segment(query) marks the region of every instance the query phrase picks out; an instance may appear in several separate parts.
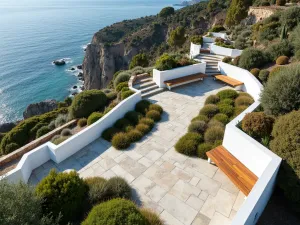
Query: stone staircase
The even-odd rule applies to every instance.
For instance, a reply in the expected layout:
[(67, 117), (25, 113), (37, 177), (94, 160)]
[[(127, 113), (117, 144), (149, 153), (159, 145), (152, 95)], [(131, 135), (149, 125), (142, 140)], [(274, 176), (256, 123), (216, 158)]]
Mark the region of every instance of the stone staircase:
[(134, 83), (133, 87), (136, 89), (140, 90), (142, 93), (142, 98), (150, 97), (151, 96), (159, 93), (164, 91), (166, 89), (162, 88), (159, 88), (157, 84), (153, 81), (151, 76), (147, 75), (138, 75), (137, 78)]
[(223, 61), (221, 60), (225, 57), (224, 56), (212, 54), (204, 54), (200, 53), (202, 54), (198, 55), (196, 59), (206, 62), (206, 75), (212, 76), (213, 75), (220, 74), (220, 71), (218, 69), (218, 62)]

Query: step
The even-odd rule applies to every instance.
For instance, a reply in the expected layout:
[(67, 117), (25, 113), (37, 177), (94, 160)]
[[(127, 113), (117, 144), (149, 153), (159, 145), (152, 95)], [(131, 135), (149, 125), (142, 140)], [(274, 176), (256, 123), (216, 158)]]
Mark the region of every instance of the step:
[(223, 59), (219, 58), (212, 57), (206, 56), (202, 56), (200, 55), (196, 58), (205, 59), (209, 61), (220, 61)]
[(142, 88), (140, 89), (142, 93), (145, 93), (153, 90), (158, 88), (159, 87), (155, 84), (146, 88)]
[(221, 60), (225, 57), (224, 56), (211, 54), (200, 54), (199, 57), (207, 58), (211, 58)]
[(136, 83), (133, 87), (136, 89), (141, 89), (146, 88), (155, 84), (157, 84), (152, 80), (150, 81), (137, 84)]
[(208, 65), (207, 63), (206, 68), (207, 69), (218, 69), (218, 64), (214, 65)]
[(158, 88), (153, 90), (142, 94), (142, 98), (144, 98), (152, 96), (162, 92), (166, 90), (165, 88)]
[(143, 83), (152, 81), (152, 79), (150, 76), (149, 78), (145, 78), (139, 79), (135, 81), (135, 85)]

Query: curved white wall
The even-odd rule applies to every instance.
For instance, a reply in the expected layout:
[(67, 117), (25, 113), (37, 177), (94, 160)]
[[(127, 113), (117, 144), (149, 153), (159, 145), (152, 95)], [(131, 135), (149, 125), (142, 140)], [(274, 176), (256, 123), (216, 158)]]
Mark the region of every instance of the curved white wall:
[(225, 56), (236, 57), (241, 55), (243, 51), (242, 50), (234, 49), (227, 48), (219, 46), (215, 44), (211, 44), (210, 48), (210, 52), (213, 54), (216, 54)]

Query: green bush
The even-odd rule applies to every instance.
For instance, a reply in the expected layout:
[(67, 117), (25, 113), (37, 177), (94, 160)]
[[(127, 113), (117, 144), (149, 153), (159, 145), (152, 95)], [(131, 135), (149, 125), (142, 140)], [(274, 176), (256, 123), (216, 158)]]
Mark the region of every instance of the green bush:
[(217, 104), (220, 100), (220, 98), (216, 95), (211, 95), (208, 97), (207, 98), (205, 102), (205, 105), (210, 104)]
[(129, 87), (123, 87), (121, 91), (122, 93), (130, 90)]
[(142, 118), (139, 122), (139, 124), (144, 124), (150, 127), (151, 130), (154, 126), (155, 122), (153, 119), (147, 118)]
[(45, 123), (37, 123), (30, 131), (30, 137), (33, 139), (35, 139), (37, 135), (37, 131), (43, 127), (47, 126), (49, 129), (50, 130), (51, 130), (55, 129), (55, 124), (53, 129), (50, 129), (49, 126), (51, 124)]
[(121, 150), (126, 149), (130, 146), (131, 142), (130, 141), (128, 138), (126, 133), (118, 133), (114, 135), (111, 142), (112, 142), (112, 146), (114, 146), (117, 150)]
[(295, 59), (298, 61), (300, 61), (300, 50), (297, 50), (295, 53)]
[(107, 188), (109, 191), (109, 197), (110, 199), (117, 198), (121, 198), (130, 200), (132, 197), (132, 191), (130, 186), (126, 181), (126, 180), (120, 177), (113, 177), (108, 180), (106, 184)]
[(219, 126), (211, 126), (213, 127), (209, 127), (206, 131), (204, 137), (205, 142), (207, 142), (213, 144), (217, 141), (223, 140), (224, 134), (224, 128), (223, 128)]
[(252, 96), (246, 92), (240, 92), (238, 96), (239, 97), (243, 97), (241, 96), (246, 97), (252, 98)]
[(239, 115), (249, 107), (247, 106), (241, 105), (243, 106), (238, 106), (234, 108), (234, 117), (238, 116)]
[(140, 113), (144, 115), (146, 114), (149, 109), (149, 108), (151, 104), (149, 101), (145, 100), (141, 100), (141, 101), (137, 103), (135, 107), (135, 111)]
[(222, 26), (220, 25), (216, 25), (214, 26), (208, 31), (212, 32), (216, 32), (225, 31), (226, 29)]
[(160, 112), (159, 112), (155, 110), (151, 110), (147, 112), (146, 117), (151, 119), (155, 121), (156, 122), (160, 121), (161, 120), (161, 116)]
[(229, 9), (227, 11), (226, 17), (225, 24), (230, 27), (232, 26), (240, 23), (240, 21), (247, 17), (248, 7), (251, 5), (252, 1), (237, 0), (233, 0), (230, 5)]
[(87, 122), (88, 123), (86, 124), (91, 125), (96, 122), (103, 117), (103, 114), (98, 112), (94, 112), (88, 117)]
[(115, 77), (114, 84), (115, 89), (120, 83), (127, 82), (130, 80), (131, 74), (130, 74), (126, 72), (124, 72), (120, 73), (116, 78)]
[(58, 145), (62, 143), (68, 139), (69, 137), (68, 136), (64, 136), (64, 137), (59, 136), (55, 138), (53, 138), (52, 143), (56, 145)]
[(166, 53), (162, 55), (156, 62), (155, 67), (156, 69), (161, 71), (168, 70), (175, 68), (177, 65), (177, 63), (174, 57), (169, 55)]
[(228, 105), (233, 106), (234, 105), (234, 101), (231, 99), (224, 99), (218, 103), (217, 106), (222, 105)]
[(77, 123), (77, 126), (81, 128), (86, 126), (87, 124), (87, 119), (83, 118), (81, 119), (79, 119)]
[(207, 123), (209, 122), (209, 118), (207, 116), (203, 115), (199, 115), (197, 116), (191, 120), (193, 121), (191, 122), (198, 121), (203, 121)]
[(233, 115), (234, 111), (234, 107), (230, 105), (226, 104), (219, 104), (218, 106), (219, 112), (228, 116), (229, 117), (231, 117)]
[(105, 106), (107, 102), (107, 98), (105, 94), (101, 91), (97, 90), (88, 90), (82, 92), (74, 97), (74, 99), (70, 108), (70, 112), (73, 117), (74, 118), (78, 118), (87, 117), (92, 113), (101, 109)]
[(163, 109), (160, 105), (156, 104), (151, 104), (149, 107), (149, 111), (153, 110), (159, 112), (161, 115), (163, 113)]
[(299, 64), (294, 66), (290, 66), (279, 72), (273, 77), (268, 81), (262, 93), (261, 98), (261, 102), (264, 109), (267, 114), (280, 115), (288, 113), (294, 110), (298, 110), (300, 106), (300, 68)]
[(128, 89), (128, 82), (126, 81), (127, 82), (123, 82), (119, 83), (115, 89), (118, 93), (119, 92), (125, 87), (126, 88), (127, 87)]
[(197, 36), (192, 36), (190, 41), (194, 44), (199, 45), (203, 45), (203, 37), (199, 35), (195, 35)]
[(37, 131), (36, 138), (42, 137), (43, 136), (52, 131), (47, 127), (49, 126), (44, 126), (42, 127)]
[(110, 102), (116, 99), (118, 94), (117, 92), (111, 92), (107, 94), (106, 95), (109, 102), (110, 100)]
[(111, 127), (103, 131), (102, 135), (100, 136), (107, 141), (111, 142), (112, 139), (116, 134), (121, 132), (121, 130), (114, 127)]
[(160, 16), (158, 17), (165, 18), (166, 18), (174, 14), (175, 13), (175, 9), (172, 7), (166, 7), (162, 9), (158, 15)]
[(121, 130), (125, 131), (126, 127), (131, 126), (132, 124), (129, 120), (125, 118), (120, 118), (122, 119), (117, 120), (114, 125), (114, 127), (115, 127)]
[(219, 112), (219, 110), (217, 106), (213, 104), (208, 104), (206, 105), (201, 109), (199, 114), (201, 115), (208, 116), (206, 117), (211, 118)]
[[(50, 130), (54, 130), (56, 128), (55, 124), (55, 120), (51, 121), (48, 125), (48, 127)], [(37, 127), (40, 123), (35, 126)], [(32, 131), (31, 129), (30, 133)], [(32, 132), (31, 135), (33, 135)], [(46, 126), (46, 123), (45, 124)], [(33, 129), (34, 129), (34, 128), (33, 127)]]
[(217, 96), (221, 99), (219, 100), (230, 99), (235, 99), (238, 95), (238, 94), (235, 90), (229, 89), (225, 89), (227, 90), (223, 90), (217, 93)]
[(227, 56), (223, 58), (222, 62), (226, 63), (230, 63), (228, 64), (232, 63), (232, 57)]
[(134, 129), (130, 131), (127, 133), (127, 136), (130, 142), (133, 143), (138, 141), (142, 139), (143, 135), (143, 133), (136, 129)]
[(235, 102), (235, 106), (249, 106), (254, 103), (254, 102), (253, 98), (252, 98), (245, 96), (241, 96), (237, 98), (236, 98)]
[(55, 126), (56, 128), (60, 127), (66, 123), (68, 122), (68, 115), (64, 114), (60, 114), (60, 116), (59, 114), (55, 120)]
[(206, 152), (207, 152), (213, 149), (213, 145), (209, 143), (203, 143), (199, 145), (197, 149), (197, 155), (198, 157), (203, 159), (207, 159), (207, 157)]
[(225, 125), (221, 122), (217, 120), (213, 119), (211, 120), (210, 120), (208, 124), (208, 128), (216, 126), (218, 126), (222, 128), (225, 128)]
[(143, 117), (142, 114), (139, 113), (135, 111), (130, 111), (126, 113), (124, 117), (130, 121), (133, 125), (137, 125), (142, 117)]
[(261, 70), (258, 77), (259, 77), (260, 80), (264, 83), (266, 83), (268, 80), (270, 72), (267, 70)]
[(285, 65), (289, 63), (289, 58), (286, 56), (281, 56), (277, 58), (276, 63), (278, 65)]
[(140, 213), (138, 209), (133, 202), (127, 200), (121, 199), (113, 199), (113, 200), (99, 204), (93, 208), (87, 217), (82, 223), (82, 225), (139, 225), (148, 225), (148, 222), (144, 216)]
[(256, 49), (252, 48), (247, 48), (249, 49), (244, 50), (240, 57), (239, 64), (239, 66), (243, 68), (248, 70), (252, 68), (259, 68), (265, 64), (268, 61), (267, 58), (261, 50)]
[(150, 132), (151, 130), (150, 126), (149, 126), (145, 124), (139, 124), (136, 126), (136, 130), (137, 130), (143, 134), (144, 135)]
[(7, 154), (12, 152), (20, 148), (20, 146), (18, 144), (14, 143), (8, 143), (10, 144), (6, 145), (6, 147), (4, 151), (3, 150), (2, 154)]
[(61, 136), (66, 137), (67, 136), (71, 136), (72, 134), (72, 130), (71, 130), (67, 128), (63, 129), (61, 132)]
[(51, 170), (48, 176), (45, 177), (36, 187), (36, 194), (43, 199), (43, 210), (45, 214), (51, 214), (54, 216), (58, 216), (61, 212), (62, 216), (62, 222), (65, 224), (71, 221), (75, 221), (78, 216), (82, 215), (82, 209), (84, 204), (87, 191), (87, 187), (85, 183), (79, 176), (75, 171), (68, 173), (58, 173), (54, 170)]
[(213, 119), (223, 123), (225, 126), (229, 121), (229, 119), (227, 115), (222, 113), (220, 113), (216, 114), (213, 118)]
[(140, 54), (138, 54), (133, 57), (130, 63), (130, 64), (129, 68), (132, 69), (138, 66), (145, 67), (147, 67), (149, 65), (149, 61), (147, 56), (145, 55), (147, 54), (142, 53)]
[(254, 68), (250, 70), (251, 75), (252, 74), (257, 78), (258, 78), (260, 71), (260, 69), (256, 68)]
[(129, 91), (122, 92), (121, 95), (121, 100), (124, 100), (129, 97), (135, 93), (134, 91), (128, 90)]
[(106, 184), (107, 182), (104, 178), (98, 177), (89, 177), (91, 178), (87, 178), (84, 180), (88, 187), (88, 198), (91, 205), (92, 203), (92, 205), (100, 203), (108, 199), (108, 189)]
[(274, 119), (273, 117), (269, 116), (262, 112), (254, 112), (250, 113), (247, 113), (242, 122), (242, 129), (247, 133), (252, 136), (257, 137), (261, 137), (270, 136), (271, 132), (273, 127)]
[(291, 56), (293, 51), (293, 47), (291, 45), (289, 41), (285, 40), (278, 43), (273, 44), (268, 47), (266, 51), (270, 56), (271, 60), (275, 61), (278, 57), (283, 56)]
[(274, 68), (271, 70), (271, 71), (269, 75), (269, 79), (274, 77), (280, 72), (286, 69), (286, 67), (278, 66)]
[(150, 225), (164, 225), (164, 222), (160, 219), (158, 215), (151, 210), (149, 209), (141, 208), (143, 209), (140, 209), (141, 214), (146, 218), (149, 224)]
[(192, 132), (202, 134), (202, 136), (207, 128), (207, 124), (203, 121), (195, 121), (191, 123), (188, 128), (188, 132)]
[(203, 142), (203, 138), (200, 134), (194, 133), (187, 133), (187, 134), (180, 138), (178, 142), (176, 143), (175, 147), (176, 151), (182, 154), (189, 156), (195, 156), (197, 153), (197, 148), (200, 143)]
[(238, 56), (234, 58), (233, 61), (233, 65), (238, 66), (239, 64), (240, 58), (242, 57)]
[(182, 26), (178, 26), (174, 30), (173, 29), (169, 35), (168, 43), (170, 47), (171, 46), (176, 48), (178, 47), (182, 47), (186, 40), (185, 29), (186, 28)]

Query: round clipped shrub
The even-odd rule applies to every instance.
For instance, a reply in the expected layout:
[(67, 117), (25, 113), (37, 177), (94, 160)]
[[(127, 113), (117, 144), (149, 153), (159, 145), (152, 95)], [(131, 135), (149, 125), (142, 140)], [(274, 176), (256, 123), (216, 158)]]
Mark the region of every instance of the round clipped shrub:
[(270, 71), (269, 75), (269, 79), (274, 77), (280, 72), (286, 69), (285, 68), (285, 67), (278, 66), (276, 67)]
[(128, 90), (121, 93), (121, 100), (124, 100), (134, 94), (136, 92), (130, 91), (132, 90)]
[(199, 145), (197, 149), (197, 155), (198, 157), (203, 159), (207, 159), (207, 157), (206, 152), (207, 152), (213, 149), (213, 145), (209, 143), (203, 143)]
[(114, 135), (111, 142), (112, 142), (112, 147), (113, 145), (116, 149), (120, 150), (127, 149), (130, 145), (131, 143), (129, 139), (128, 138), (126, 133), (118, 133)]
[(248, 48), (244, 50), (240, 57), (238, 66), (243, 68), (249, 70), (252, 68), (258, 68), (265, 64), (267, 60), (266, 57), (262, 51), (258, 49), (252, 48)]
[(121, 82), (123, 83), (119, 83), (115, 89), (118, 93), (119, 92), (124, 88), (128, 88), (128, 82)]
[(222, 128), (226, 127), (225, 126), (222, 122), (218, 121), (219, 120), (212, 119), (208, 124), (209, 129), (211, 127), (218, 126)]
[(70, 129), (66, 128), (61, 131), (61, 136), (65, 137), (66, 136), (71, 136), (72, 135), (72, 131)]
[(144, 135), (150, 132), (151, 130), (150, 126), (149, 126), (145, 124), (139, 124), (136, 126), (136, 130), (137, 130), (143, 134)]
[(202, 136), (207, 128), (207, 124), (203, 121), (195, 121), (191, 123), (188, 128), (188, 132), (192, 132), (202, 134)]
[(12, 152), (18, 149), (19, 148), (20, 148), (18, 144), (14, 143), (9, 143), (7, 146), (6, 144), (5, 151), (2, 151), (3, 154), (7, 154)]
[(221, 100), (228, 99), (226, 98), (231, 99), (235, 99), (238, 95), (238, 94), (235, 90), (229, 89), (225, 89), (227, 90), (223, 90), (217, 93), (217, 95), (220, 99)]
[(141, 214), (146, 218), (149, 224), (150, 225), (164, 225), (164, 223), (159, 217), (156, 213), (149, 209), (143, 208), (141, 209), (140, 210)]
[(252, 98), (252, 96), (246, 92), (240, 92), (238, 97), (242, 97), (241, 96)]
[(143, 133), (136, 129), (132, 129), (134, 130), (129, 130), (131, 131), (127, 132), (127, 136), (130, 142), (133, 143), (138, 141), (142, 139), (143, 135)]
[(126, 113), (124, 117), (129, 120), (132, 124), (136, 125), (138, 124), (140, 119), (142, 118), (142, 114), (139, 113), (135, 111), (130, 111)]
[(110, 127), (112, 128), (109, 128), (103, 131), (102, 135), (100, 136), (107, 141), (109, 141), (109, 143), (112, 139), (115, 134), (116, 136), (116, 134), (121, 132), (121, 130), (114, 127)]
[(163, 113), (163, 109), (160, 105), (156, 104), (153, 104), (149, 106), (149, 111), (153, 110), (159, 112), (161, 115)]
[(107, 188), (109, 191), (109, 196), (108, 196), (110, 199), (115, 198), (131, 199), (132, 197), (132, 193), (130, 185), (126, 182), (126, 180), (120, 177), (113, 177), (108, 180), (106, 184)]
[(68, 116), (65, 114), (60, 114), (60, 116), (59, 114), (55, 120), (55, 127), (57, 128), (65, 124), (68, 120)]
[(141, 101), (137, 103), (135, 107), (135, 111), (140, 113), (144, 115), (146, 114), (149, 109), (149, 108), (151, 104), (149, 101), (145, 100), (141, 100)]
[(203, 142), (203, 138), (200, 134), (194, 133), (187, 133), (187, 134), (180, 138), (178, 142), (176, 143), (175, 147), (176, 151), (182, 154), (190, 156), (195, 156), (197, 153), (197, 148), (200, 143)]
[[(130, 69), (134, 69), (134, 71), (139, 71), (139, 68), (143, 67), (147, 67), (149, 63), (149, 61), (147, 55), (145, 53), (141, 53), (136, 55), (132, 58), (132, 59), (129, 66)], [(144, 70), (140, 70), (142, 71)], [(142, 73), (144, 72), (140, 72)]]
[(244, 105), (245, 106), (249, 106), (254, 103), (254, 102), (253, 98), (252, 98), (245, 96), (241, 96), (235, 99), (235, 106), (240, 106)]
[(238, 106), (234, 108), (234, 117), (238, 116), (239, 115), (248, 108), (248, 106), (242, 105), (243, 106)]
[(203, 115), (199, 115), (197, 116), (191, 120), (193, 121), (191, 122), (198, 121), (203, 121), (207, 123), (209, 122), (209, 118), (207, 116)]
[(226, 104), (219, 104), (218, 106), (219, 112), (228, 116), (229, 117), (231, 117), (233, 115), (234, 111), (234, 107), (230, 105)]
[(147, 118), (142, 118), (139, 122), (139, 124), (143, 124), (147, 125), (152, 129), (154, 127), (155, 121), (153, 119)]
[(223, 128), (219, 126), (211, 126), (213, 127), (209, 127), (206, 131), (204, 137), (205, 142), (207, 142), (213, 144), (217, 141), (219, 141), (223, 139), (224, 135), (224, 128)]
[(87, 178), (84, 180), (88, 187), (88, 197), (90, 204), (94, 205), (95, 204), (105, 201), (107, 198), (108, 200), (108, 189), (106, 184), (107, 182), (104, 178), (98, 177), (89, 177), (91, 178)]
[(135, 127), (131, 125), (130, 125), (126, 127), (125, 128), (124, 130), (126, 133), (135, 129)]
[(55, 139), (53, 140), (55, 141), (52, 141), (53, 144), (58, 145), (62, 143), (68, 139), (70, 137), (66, 136), (64, 137), (60, 136), (59, 138)]
[(232, 57), (227, 56), (223, 58), (222, 62), (227, 63), (231, 63), (232, 61)]
[(228, 116), (222, 113), (220, 113), (216, 114), (213, 118), (213, 120), (216, 120), (224, 124), (226, 124), (230, 121), (229, 120)]
[(260, 69), (256, 68), (254, 68), (250, 70), (251, 75), (252, 74), (257, 78), (258, 78), (260, 71)]
[(81, 215), (83, 206), (84, 205), (87, 189), (87, 187), (85, 183), (74, 170), (68, 173), (58, 173), (54, 170), (51, 170), (48, 176), (41, 180), (41, 181), (36, 187), (36, 194), (43, 199), (43, 208), (44, 214), (50, 214), (56, 217), (61, 213), (62, 217), (61, 223), (66, 224), (71, 221), (74, 221), (77, 217)]
[(116, 88), (119, 84), (124, 82), (128, 82), (131, 76), (132, 75), (127, 72), (122, 72), (115, 78), (114, 83), (114, 87)]
[(276, 64), (279, 65), (285, 65), (289, 63), (289, 58), (286, 56), (281, 56), (276, 59)]
[(258, 77), (259, 77), (260, 80), (264, 83), (265, 83), (269, 80), (268, 79), (270, 72), (267, 70), (261, 70)]
[(94, 207), (91, 211), (87, 217), (82, 223), (82, 225), (130, 225), (128, 224), (137, 225), (148, 225), (148, 222), (144, 216), (140, 212), (133, 202), (128, 200), (122, 199), (114, 199), (107, 202), (102, 203)]
[(274, 119), (273, 117), (269, 116), (262, 112), (254, 112), (250, 113), (247, 113), (242, 122), (242, 128), (244, 131), (252, 136), (257, 137), (261, 137), (270, 136), (271, 132), (273, 127)]
[(112, 101), (116, 99), (118, 95), (118, 93), (116, 92), (111, 92), (106, 94), (108, 101)]
[(83, 118), (81, 119), (79, 119), (77, 123), (77, 126), (81, 128), (86, 126), (87, 124), (87, 119)]
[(84, 91), (79, 94), (75, 96), (71, 106), (70, 107), (70, 112), (73, 118), (78, 118), (87, 117), (92, 113), (99, 110), (105, 106), (107, 102), (107, 98), (105, 94), (101, 91), (97, 90), (86, 90), (88, 91)]
[(177, 63), (174, 57), (169, 55), (166, 53), (164, 54), (156, 61), (155, 68), (160, 71), (169, 70), (176, 67), (177, 65)]
[(98, 112), (94, 112), (88, 117), (87, 122), (88, 123), (86, 124), (91, 125), (96, 122), (103, 117), (103, 114)]
[(206, 99), (205, 104), (205, 105), (210, 104), (217, 104), (220, 100), (220, 98), (216, 95), (211, 95)]
[(201, 109), (199, 114), (201, 115), (208, 116), (206, 117), (211, 118), (219, 112), (219, 110), (217, 106), (213, 104), (208, 104), (206, 105)]
[(195, 35), (197, 36), (192, 36), (190, 40), (193, 44), (199, 45), (203, 45), (203, 37), (199, 35)]
[(224, 105), (229, 105), (233, 106), (234, 102), (232, 99), (224, 99), (217, 104), (218, 106), (221, 105), (226, 104)]
[(37, 131), (36, 138), (37, 138), (41, 137), (45, 135), (51, 131), (48, 126), (44, 126), (42, 127)]
[(125, 118), (120, 118), (122, 119), (117, 120), (114, 125), (114, 127), (119, 128), (117, 129), (123, 130), (124, 130), (124, 132), (127, 127), (132, 125), (132, 124), (129, 120)]
[(151, 110), (147, 112), (146, 117), (151, 119), (155, 121), (156, 122), (160, 121), (161, 119), (161, 115), (158, 111), (154, 110)]

